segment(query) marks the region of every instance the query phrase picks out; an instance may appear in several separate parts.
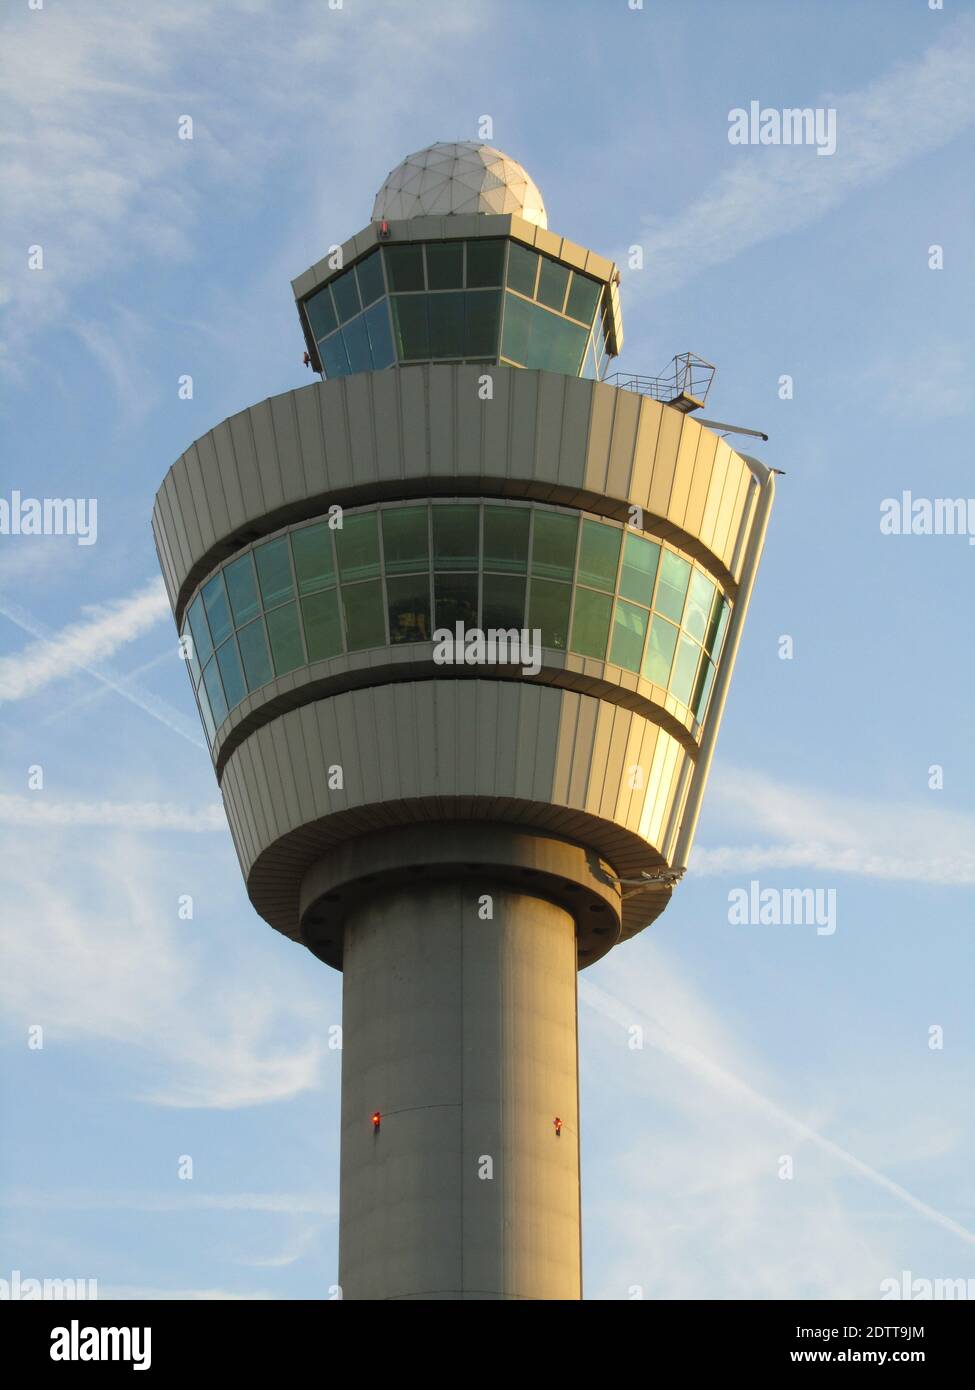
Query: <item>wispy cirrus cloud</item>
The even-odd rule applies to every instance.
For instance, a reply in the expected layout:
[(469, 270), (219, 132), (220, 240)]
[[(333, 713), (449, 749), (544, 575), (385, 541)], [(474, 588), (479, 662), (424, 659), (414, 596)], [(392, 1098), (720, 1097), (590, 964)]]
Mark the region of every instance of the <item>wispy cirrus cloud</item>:
[[(812, 146), (729, 147), (735, 166), (721, 174), (705, 192), (678, 215), (668, 219), (646, 218), (642, 242), (646, 262), (654, 274), (632, 273), (625, 279), (628, 298), (674, 290), (707, 268), (730, 261), (745, 250), (813, 222), (848, 197), (891, 173), (894, 169), (956, 138), (975, 122), (975, 18), (962, 16), (915, 61), (901, 62), (862, 89), (844, 94), (825, 93), (791, 104), (827, 106), (837, 110), (837, 150), (831, 157), (819, 157)], [(745, 109), (756, 93), (742, 93), (739, 105)], [(617, 257), (625, 268), (626, 254)]]
[(715, 767), (708, 786), (708, 804), (720, 814), (726, 813), (744, 835), (764, 834), (773, 837), (771, 843), (753, 842), (726, 847), (695, 846), (689, 868), (693, 874), (741, 874), (771, 869), (814, 868), (872, 878), (946, 886), (975, 885), (975, 816), (916, 803), (897, 804), (883, 799), (830, 794), (781, 782), (763, 773), (722, 765)]

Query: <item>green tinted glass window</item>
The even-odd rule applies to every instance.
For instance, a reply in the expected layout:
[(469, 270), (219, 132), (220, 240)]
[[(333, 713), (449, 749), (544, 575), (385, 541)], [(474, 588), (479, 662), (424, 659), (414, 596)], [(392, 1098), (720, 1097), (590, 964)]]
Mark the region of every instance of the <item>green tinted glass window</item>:
[(670, 683), (670, 692), (679, 701), (686, 706), (690, 705), (691, 695), (701, 651), (698, 645), (685, 635), (681, 635)]
[(720, 594), (716, 596), (704, 644), (708, 654), (717, 660), (720, 650), (730, 610), (730, 605)]
[(703, 641), (706, 631), (715, 593), (715, 584), (700, 571), (695, 569), (691, 577), (686, 608), (684, 616), (684, 627), (699, 641)]
[(218, 649), (216, 655), (227, 701), (230, 709), (236, 706), (245, 696), (247, 691), (235, 641), (233, 636)]
[(194, 645), (194, 653), (200, 666), (204, 666), (212, 653), (213, 647), (203, 607), (202, 599), (199, 595), (190, 606), (187, 616)]
[(589, 326), (592, 322), (602, 287), (600, 283), (575, 271), (573, 275), (565, 312), (571, 317), (582, 321)]
[(530, 512), (528, 508), (485, 506), (484, 511), (484, 567), (486, 571), (506, 571), (518, 574), (526, 574), (529, 536)]
[(574, 569), (578, 518), (564, 514), (539, 511), (535, 511), (532, 550), (532, 573), (541, 577), (553, 579), (570, 579)]
[(462, 242), (434, 242), (426, 244), (427, 289), (438, 290), (459, 288), (463, 287), (463, 262), (464, 258)]
[(388, 278), (392, 291), (424, 290), (423, 251), (422, 245), (401, 245), (399, 246), (387, 246), (384, 250)]
[(266, 620), (275, 674), (281, 676), (303, 664), (305, 660), (301, 637), (297, 606), (292, 602), (267, 614)]
[(432, 358), (462, 357), (465, 353), (465, 296), (462, 291), (441, 293), (428, 296), (429, 334), (430, 354)]
[(515, 289), (521, 295), (526, 295), (533, 299), (535, 291), (535, 281), (538, 277), (538, 262), (542, 258), (520, 242), (512, 242), (508, 248), (508, 289)]
[(623, 563), (620, 575), (620, 595), (650, 607), (660, 550), (659, 545), (631, 532), (627, 532), (624, 548)]
[(337, 591), (333, 588), (311, 594), (301, 601), (302, 617), (309, 662), (327, 659), (342, 652), (342, 640)]
[(561, 312), (563, 305), (570, 272), (567, 267), (546, 257), (542, 257), (537, 292), (537, 298), (540, 303)]
[(208, 699), (214, 723), (218, 728), (227, 715), (228, 708), (221, 681), (215, 656), (211, 658), (203, 670), (203, 683)]
[(495, 358), (498, 353), (498, 345), (501, 298), (499, 292), (477, 291), (466, 293), (465, 356)]
[(429, 567), (428, 509), (424, 506), (389, 509), (382, 512), (384, 562), (386, 575), (406, 574)]
[(403, 361), (430, 358), (429, 324), (426, 295), (396, 295), (392, 298), (394, 333), (398, 357)]
[(214, 646), (220, 646), (232, 632), (233, 626), (222, 575), (218, 574), (202, 589), (202, 595)]
[(691, 568), (688, 561), (670, 551), (665, 551), (663, 558), (655, 606), (657, 610), (679, 623), (682, 616)]
[(252, 692), (271, 680), (273, 675), (263, 620), (257, 620), (240, 629), (238, 633), (238, 642), (248, 689)]
[(487, 239), (478, 239), (467, 242), (467, 284), (469, 288), (479, 287), (500, 286), (503, 267), (505, 243), (501, 240)]
[(364, 307), (370, 305), (384, 293), (384, 285), (380, 253), (377, 249), (364, 258), (355, 268), (359, 287), (361, 302)]
[(409, 642), (427, 641), (431, 638), (429, 576), (426, 572), (408, 577), (388, 578), (386, 582), (388, 607), (390, 641), (394, 644)]
[(580, 583), (608, 591), (613, 591), (615, 587), (622, 531), (599, 522), (583, 520), (578, 579)]
[(334, 532), (339, 569), (343, 582), (355, 581), (379, 575), (379, 548), (377, 518), (375, 511), (354, 515), (346, 515), (343, 519), (343, 525)]
[(392, 365), (395, 359), (389, 320), (388, 301), (384, 298), (371, 306), (363, 316), (368, 333), (373, 369), (382, 370)]
[(714, 664), (707, 659), (703, 659), (698, 673), (693, 700), (693, 709), (695, 716), (700, 722), (703, 718), (714, 680), (715, 670)]
[(678, 634), (677, 627), (663, 618), (655, 616), (651, 624), (650, 636), (643, 668), (643, 676), (665, 690), (668, 685)]
[(288, 540), (284, 535), (276, 540), (255, 549), (254, 555), (261, 592), (266, 609), (273, 607), (293, 597), (293, 585)]
[(334, 302), (339, 321), (343, 323), (358, 313), (361, 307), (354, 272), (350, 270), (338, 276), (330, 283)]
[(345, 618), (348, 651), (352, 651), (385, 645), (386, 635), (381, 582), (375, 581), (342, 586), (342, 596)]
[(528, 304), (509, 294), (505, 298), (502, 338), (502, 356), (520, 365), (572, 375), (578, 374), (588, 339), (586, 330), (547, 310)]
[(223, 572), (230, 600), (235, 626), (240, 627), (254, 618), (260, 612), (260, 608), (251, 554), (246, 554), (227, 566)]
[(524, 627), (526, 578), (517, 575), (485, 573), (483, 577), (481, 626), (484, 630), (520, 628)]
[(434, 567), (438, 570), (472, 570), (477, 568), (478, 548), (478, 510), (476, 506), (460, 505), (434, 506), (432, 511), (434, 554)]
[(308, 594), (333, 584), (335, 580), (331, 532), (326, 522), (295, 530), (292, 534), (292, 547), (299, 594)]
[(646, 611), (629, 603), (617, 601), (610, 658), (611, 662), (628, 670), (636, 672), (640, 670), (648, 619), (648, 615)]
[(337, 320), (332, 302), (329, 288), (327, 285), (305, 302), (305, 308), (312, 333), (316, 340), (329, 334), (337, 327)]
[(435, 579), (435, 629), (448, 628), (452, 633), (456, 623), (461, 622), (466, 629), (477, 625), (477, 596), (478, 582), (476, 574), (436, 574)]
[(612, 596), (580, 588), (576, 590), (572, 626), (571, 652), (601, 660), (605, 658), (612, 605)]
[(567, 645), (571, 585), (533, 578), (531, 582), (528, 628), (540, 630), (542, 646), (556, 650), (565, 650)]
[(509, 287), (529, 297), (533, 297), (538, 268), (539, 255), (516, 241), (511, 241), (509, 248), (507, 283)]

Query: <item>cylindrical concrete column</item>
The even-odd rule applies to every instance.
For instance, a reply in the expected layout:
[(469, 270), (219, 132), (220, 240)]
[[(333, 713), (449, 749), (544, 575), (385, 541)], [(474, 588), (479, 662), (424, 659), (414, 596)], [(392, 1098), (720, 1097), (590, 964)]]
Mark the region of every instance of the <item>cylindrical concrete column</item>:
[(564, 907), (490, 879), (458, 876), (390, 886), (348, 913), (344, 929), (341, 1197), (339, 1277), (345, 1299), (577, 1299), (581, 1297), (581, 1266), (575, 921)]

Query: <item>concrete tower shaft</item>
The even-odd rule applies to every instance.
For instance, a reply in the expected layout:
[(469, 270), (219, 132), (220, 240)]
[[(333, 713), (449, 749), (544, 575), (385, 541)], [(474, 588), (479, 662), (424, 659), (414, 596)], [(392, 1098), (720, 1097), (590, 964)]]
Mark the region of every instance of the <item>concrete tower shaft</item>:
[[(580, 1297), (575, 974), (660, 915), (686, 862), (774, 495), (772, 473), (677, 407), (598, 380), (623, 339), (615, 266), (515, 213), (447, 211), (373, 224), (293, 283), (311, 361), (331, 378), (244, 409), (199, 439), (167, 473), (152, 516), (156, 542), (248, 893), (264, 920), (345, 973), (340, 1264), (345, 1296), (365, 1298)], [(455, 204), (478, 165), (477, 207), (538, 194), (513, 160), (435, 146), (388, 180), (390, 207), (405, 207), (417, 192)], [(445, 664), (442, 629), (525, 630), (538, 660), (495, 653)]]

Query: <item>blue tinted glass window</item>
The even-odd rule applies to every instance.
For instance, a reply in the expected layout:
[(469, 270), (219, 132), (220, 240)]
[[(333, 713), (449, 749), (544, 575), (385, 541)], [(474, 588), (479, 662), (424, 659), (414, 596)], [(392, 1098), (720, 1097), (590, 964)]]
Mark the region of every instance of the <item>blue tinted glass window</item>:
[(379, 545), (376, 512), (368, 512), (344, 517), (343, 526), (334, 532), (340, 574), (343, 582), (356, 581), (379, 575)]
[(349, 374), (349, 366), (348, 357), (341, 332), (336, 333), (319, 343), (319, 349), (324, 371), (326, 376), (332, 378), (343, 376)]
[(699, 641), (703, 641), (706, 631), (715, 593), (715, 584), (701, 572), (695, 569), (691, 578), (686, 608), (684, 616), (684, 627)]
[(228, 709), (217, 665), (216, 658), (212, 657), (203, 670), (203, 681), (209, 700), (210, 707), (215, 725), (219, 727), (226, 717)]
[(354, 272), (350, 270), (345, 272), (330, 283), (339, 322), (343, 323), (359, 312), (360, 304)]
[(464, 355), (465, 295), (460, 291), (435, 294), (428, 296), (429, 332), (429, 351), (432, 358), (460, 357)]
[(369, 338), (373, 369), (382, 370), (392, 365), (395, 359), (389, 321), (388, 303), (386, 299), (381, 299), (367, 310), (364, 317)]
[(655, 608), (677, 623), (681, 621), (691, 568), (688, 561), (670, 551), (664, 551), (655, 604)]
[(351, 372), (371, 371), (372, 363), (368, 337), (364, 316), (360, 315), (347, 323), (342, 331), (345, 341)]
[(260, 608), (251, 555), (243, 556), (226, 567), (223, 573), (227, 587), (234, 619), (235, 626), (239, 627), (253, 619), (260, 612)]
[(325, 522), (300, 528), (292, 533), (291, 540), (299, 592), (306, 594), (334, 584), (335, 578), (332, 551), (332, 538), (330, 529)]
[(237, 634), (240, 652), (248, 689), (252, 691), (267, 683), (273, 678), (273, 674), (263, 620), (258, 620), (242, 628)]
[(247, 692), (235, 641), (232, 637), (217, 650), (217, 659), (228, 705), (231, 709), (244, 698)]
[(201, 681), (197, 693), (198, 702), (204, 726), (209, 744), (212, 745), (215, 734), (215, 728), (207, 694), (205, 682)]
[(579, 582), (585, 585), (611, 592), (615, 588), (622, 531), (599, 522), (584, 520), (583, 524), (578, 576)]
[(229, 635), (233, 627), (222, 576), (219, 574), (204, 587), (202, 594), (214, 646), (219, 646)]
[(267, 626), (275, 672), (278, 677), (304, 664), (305, 660), (296, 603), (290, 603), (267, 614)]
[(305, 309), (312, 332), (316, 340), (331, 333), (337, 327), (337, 321), (328, 286), (326, 286), (305, 302)]
[(701, 665), (696, 685), (693, 703), (693, 708), (695, 716), (698, 720), (702, 719), (707, 705), (714, 679), (715, 671), (714, 664), (706, 659), (703, 659)]
[(212, 653), (213, 647), (203, 607), (202, 599), (199, 595), (190, 606), (187, 615), (195, 647), (196, 656), (201, 666), (205, 665)]
[(364, 307), (371, 304), (384, 293), (384, 286), (380, 252), (376, 250), (362, 260), (355, 268), (359, 287), (361, 301)]
[(342, 651), (342, 641), (337, 592), (334, 588), (308, 596), (302, 600), (302, 614), (309, 662), (331, 658)]

